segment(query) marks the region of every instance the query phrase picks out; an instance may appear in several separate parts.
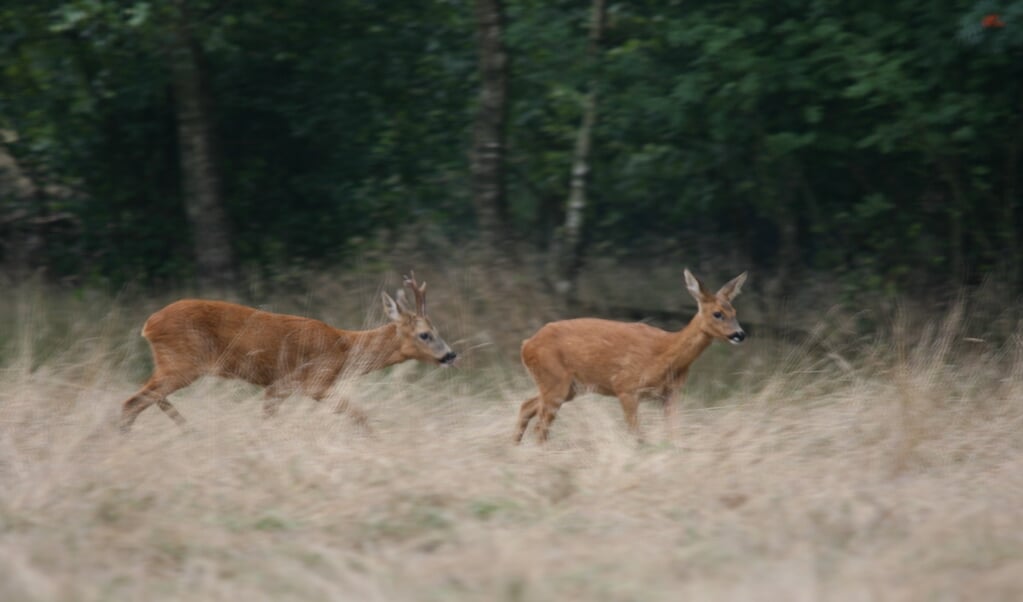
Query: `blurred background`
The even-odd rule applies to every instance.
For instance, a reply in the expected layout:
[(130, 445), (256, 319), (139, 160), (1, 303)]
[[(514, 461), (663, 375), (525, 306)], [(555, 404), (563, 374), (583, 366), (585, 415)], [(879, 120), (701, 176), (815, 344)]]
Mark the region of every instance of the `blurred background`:
[(254, 282), (274, 282), (296, 271), (371, 265), (390, 270), (394, 253), (425, 266), (473, 261), (490, 269), (535, 274), (538, 285), (572, 306), (587, 275), (617, 266), (716, 266), (722, 279), (749, 268), (780, 294), (812, 275), (847, 293), (951, 290), (995, 277), (1017, 290), (1022, 259), (1020, 170), (1023, 124), (1023, 2), (665, 1), (478, 0), (474, 2), (199, 0), (2, 0), (0, 13), (0, 252), (7, 277), (31, 274), (71, 287), (253, 291)]

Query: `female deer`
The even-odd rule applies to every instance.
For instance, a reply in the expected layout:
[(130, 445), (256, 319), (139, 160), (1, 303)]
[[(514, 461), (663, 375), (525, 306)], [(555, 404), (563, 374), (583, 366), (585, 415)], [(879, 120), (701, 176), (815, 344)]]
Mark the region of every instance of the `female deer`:
[(679, 332), (672, 333), (641, 323), (627, 323), (589, 318), (550, 322), (522, 344), (522, 361), (538, 387), (539, 394), (525, 401), (520, 410), (515, 441), (519, 443), (532, 418), (539, 416), (536, 430), (539, 441), (543, 442), (561, 404), (574, 398), (577, 393), (591, 390), (603, 395), (617, 396), (621, 403), (629, 429), (638, 436), (637, 408), (640, 397), (650, 396), (662, 399), (666, 418), (673, 419), (675, 399), (685, 382), (690, 365), (716, 338), (738, 344), (745, 340), (746, 334), (739, 324), (731, 302), (739, 293), (746, 278), (745, 272), (725, 285), (714, 295), (687, 269), (684, 273), (687, 289), (698, 303), (698, 312), (688, 325)]

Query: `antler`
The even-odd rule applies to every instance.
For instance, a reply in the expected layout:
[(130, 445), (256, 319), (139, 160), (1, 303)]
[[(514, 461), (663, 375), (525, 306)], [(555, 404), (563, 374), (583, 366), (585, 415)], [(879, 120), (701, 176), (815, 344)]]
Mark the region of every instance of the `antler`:
[(414, 271), (411, 269), (409, 275), (403, 277), (403, 284), (411, 289), (415, 298), (417, 314), (424, 317), (426, 316), (426, 283), (419, 284), (416, 280), (414, 275)]

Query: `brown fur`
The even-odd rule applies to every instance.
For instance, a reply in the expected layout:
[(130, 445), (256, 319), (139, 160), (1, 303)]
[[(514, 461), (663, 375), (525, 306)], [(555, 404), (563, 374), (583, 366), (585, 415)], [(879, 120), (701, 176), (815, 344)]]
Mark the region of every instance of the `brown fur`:
[[(178, 424), (183, 425), (185, 420), (166, 397), (206, 375), (245, 380), (265, 388), (264, 413), (273, 416), (284, 397), (297, 392), (319, 401), (325, 397), (338, 376), (363, 374), (411, 359), (448, 364), (455, 356), (424, 314), (408, 308), (401, 293), (397, 304), (385, 293), (383, 301), (393, 321), (374, 329), (362, 331), (340, 330), (315, 319), (267, 312), (228, 302), (192, 299), (177, 301), (154, 313), (145, 323), (141, 334), (150, 343), (154, 364), (153, 374), (140, 390), (122, 404), (121, 429), (127, 432), (141, 412), (154, 403)], [(347, 400), (341, 400), (336, 408), (339, 412), (349, 410)], [(366, 418), (353, 410), (357, 422), (364, 423)], [(418, 338), (428, 332), (428, 342)], [(425, 313), (425, 300), (420, 307)]]
[(626, 323), (590, 318), (573, 319), (549, 323), (522, 344), (521, 359), (540, 391), (521, 405), (515, 439), (519, 443), (532, 418), (539, 416), (536, 431), (541, 442), (546, 440), (550, 426), (561, 404), (588, 390), (619, 398), (630, 430), (638, 435), (637, 406), (641, 397), (654, 397), (663, 400), (666, 417), (672, 421), (676, 397), (686, 380), (690, 365), (716, 338), (745, 337), (730, 301), (738, 293), (745, 278), (744, 274), (729, 282), (716, 294), (709, 293), (698, 280), (686, 271), (690, 291), (699, 303), (698, 313), (687, 326), (678, 332), (672, 333), (641, 323)]

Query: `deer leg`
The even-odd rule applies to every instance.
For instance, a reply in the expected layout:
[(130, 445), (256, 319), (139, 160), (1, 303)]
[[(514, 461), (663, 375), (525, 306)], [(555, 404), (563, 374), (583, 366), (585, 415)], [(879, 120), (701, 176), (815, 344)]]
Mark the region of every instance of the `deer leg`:
[(368, 423), (368, 417), (361, 409), (351, 404), (347, 397), (342, 397), (338, 402), (334, 409), (334, 413), (339, 414), (347, 414), (357, 426), (369, 432), (371, 429)]
[(677, 424), (677, 415), (675, 399), (675, 395), (669, 395), (664, 398), (663, 403), (663, 408), (665, 425), (669, 438), (676, 432)]
[(676, 390), (664, 396), (663, 401), (663, 407), (665, 426), (670, 439), (677, 432), (677, 409), (679, 400), (681, 397), (681, 390)]
[[(341, 397), (335, 406), (333, 412), (336, 414), (347, 414), (356, 425), (367, 432), (373, 432), (368, 422), (368, 417), (361, 409), (353, 405), (347, 397)], [(306, 393), (318, 403), (325, 399), (329, 394), (332, 387), (337, 377), (337, 372), (315, 381), (315, 384), (307, 388)]]
[(174, 406), (164, 396), (156, 401), (157, 406), (180, 427), (184, 428), (187, 422)]
[(638, 406), (638, 399), (635, 395), (628, 393), (623, 393), (618, 396), (625, 416), (625, 420), (631, 433), (641, 440), (643, 440), (639, 430), (637, 414)]
[(662, 399), (665, 423), (669, 438), (675, 434), (677, 427), (677, 408), (682, 395), (683, 388), (688, 378), (688, 369), (682, 372), (673, 389), (663, 391)]
[(537, 440), (541, 443), (545, 443), (548, 437), (550, 427), (556, 416), (558, 409), (560, 409), (561, 401), (556, 401), (548, 402), (541, 400), (540, 404), (538, 421), (536, 427)]
[(148, 383), (134, 395), (122, 404), (122, 410), (119, 424), (119, 428), (122, 433), (128, 433), (140, 413), (155, 402), (161, 397), (150, 389)]
[(522, 403), (518, 417), (517, 430), (514, 439), (515, 443), (519, 444), (530, 422), (537, 414), (540, 408), (540, 396), (535, 396)]
[(537, 438), (540, 443), (544, 443), (547, 439), (550, 426), (554, 420), (558, 411), (563, 403), (572, 400), (575, 395), (575, 391), (570, 380), (552, 395), (541, 395), (538, 403), (539, 407), (539, 415), (536, 427)]
[(538, 416), (535, 430), (539, 443), (545, 443), (549, 429), (561, 404), (575, 396), (573, 375), (563, 368), (555, 358), (536, 357), (523, 352), (523, 362), (539, 390), (539, 394), (523, 403), (520, 409), (518, 429), (516, 441), (520, 440), (524, 431), (534, 416)]
[(284, 400), (287, 397), (289, 390), (285, 385), (278, 383), (273, 383), (266, 388), (264, 393), (263, 410), (263, 418), (271, 418), (275, 416)]
[(188, 385), (194, 380), (185, 377), (171, 378), (165, 377), (159, 374), (154, 374), (143, 386), (140, 390), (122, 404), (122, 411), (119, 426), (122, 433), (129, 432), (138, 415), (154, 403), (179, 425), (183, 425), (185, 420), (166, 398), (166, 396)]

